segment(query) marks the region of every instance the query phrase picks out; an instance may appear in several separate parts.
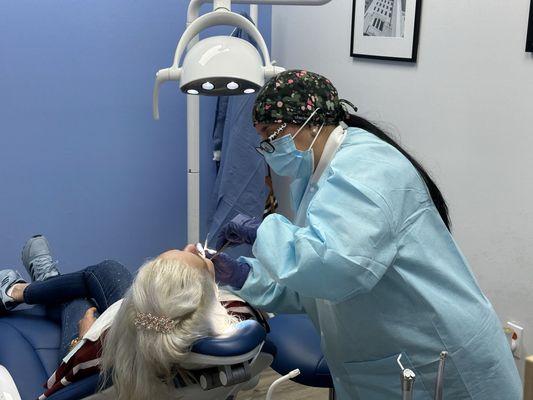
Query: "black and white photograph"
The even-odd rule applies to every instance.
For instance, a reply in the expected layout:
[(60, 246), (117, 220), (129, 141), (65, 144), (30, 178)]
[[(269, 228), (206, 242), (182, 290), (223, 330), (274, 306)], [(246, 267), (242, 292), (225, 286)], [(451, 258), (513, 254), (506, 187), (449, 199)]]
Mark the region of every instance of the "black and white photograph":
[(533, 54), (533, 0), (531, 0), (530, 10), (529, 15), (529, 21), (527, 37), (526, 42), (526, 52), (532, 52)]
[(422, 0), (354, 0), (353, 4), (351, 42), (351, 57), (357, 57), (412, 62), (416, 62), (417, 53), (421, 6)]
[(364, 35), (369, 36), (394, 37), (404, 37), (405, 27), (405, 10), (406, 0), (365, 0)]

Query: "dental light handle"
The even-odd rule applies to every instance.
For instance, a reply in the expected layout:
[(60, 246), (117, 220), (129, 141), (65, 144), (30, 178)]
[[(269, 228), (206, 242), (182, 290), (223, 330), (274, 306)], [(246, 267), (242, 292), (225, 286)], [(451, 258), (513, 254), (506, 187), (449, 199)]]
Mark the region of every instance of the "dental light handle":
[(445, 362), (448, 354), (445, 350), (440, 353), (440, 358), (439, 362), (437, 375), (435, 387), (435, 392), (434, 399), (437, 400), (442, 400), (443, 398), (443, 388), (444, 374)]
[(156, 73), (156, 78), (153, 91), (153, 118), (157, 121), (159, 118), (159, 92), (161, 84), (166, 81), (175, 80), (179, 80), (181, 73), (179, 69), (172, 67), (166, 68), (161, 70)]
[(300, 373), (300, 369), (296, 369), (291, 371), (287, 374), (274, 381), (270, 386), (267, 392), (266, 399), (266, 400), (270, 400), (272, 399), (272, 395), (275, 389), (282, 383), (299, 375)]

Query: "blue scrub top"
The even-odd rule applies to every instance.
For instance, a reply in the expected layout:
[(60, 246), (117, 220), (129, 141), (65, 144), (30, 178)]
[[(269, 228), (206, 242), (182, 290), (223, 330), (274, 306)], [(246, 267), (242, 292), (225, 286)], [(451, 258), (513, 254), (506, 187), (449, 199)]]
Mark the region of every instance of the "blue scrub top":
[(432, 400), (440, 352), (445, 349), (449, 354), (445, 371), (445, 399), (516, 400), (521, 398), (521, 382), (500, 322), (491, 305), (480, 289), (465, 259), (434, 206), (425, 184), (411, 163), (396, 149), (364, 130), (349, 128), (344, 141), (315, 187), (311, 187), (301, 205), (306, 208), (306, 219), (303, 226), (296, 226), (281, 215), (273, 214), (266, 218), (259, 229), (253, 249), (254, 258), (242, 258), (252, 266), (250, 276), (237, 294), (255, 306), (276, 313), (307, 313), (320, 333), (322, 349), (329, 365), (339, 399), (386, 400), (400, 398), (400, 371), (395, 359), (402, 353), (402, 364), (416, 373), (416, 400)]

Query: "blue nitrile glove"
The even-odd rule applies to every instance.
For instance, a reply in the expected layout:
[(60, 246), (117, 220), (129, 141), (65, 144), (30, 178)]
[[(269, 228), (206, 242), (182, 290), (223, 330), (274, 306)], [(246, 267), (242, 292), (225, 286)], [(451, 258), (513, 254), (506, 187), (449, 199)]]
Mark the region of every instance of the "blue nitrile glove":
[(215, 268), (215, 280), (222, 285), (228, 285), (238, 290), (242, 288), (247, 278), (251, 268), (247, 263), (237, 260), (225, 253), (223, 251), (211, 259)]
[(257, 230), (262, 222), (257, 218), (248, 216), (244, 214), (238, 214), (229, 222), (223, 226), (217, 237), (216, 250), (220, 249), (229, 241), (230, 246), (234, 246), (247, 243), (251, 245), (255, 242)]

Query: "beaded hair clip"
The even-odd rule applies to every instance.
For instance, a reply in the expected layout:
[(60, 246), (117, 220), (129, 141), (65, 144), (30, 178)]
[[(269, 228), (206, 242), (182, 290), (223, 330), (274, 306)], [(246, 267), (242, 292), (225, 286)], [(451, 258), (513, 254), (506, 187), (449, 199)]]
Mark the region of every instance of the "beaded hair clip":
[(150, 313), (137, 313), (134, 324), (138, 330), (151, 330), (155, 331), (159, 333), (167, 334), (171, 332), (175, 328), (176, 322), (165, 316), (157, 316)]

